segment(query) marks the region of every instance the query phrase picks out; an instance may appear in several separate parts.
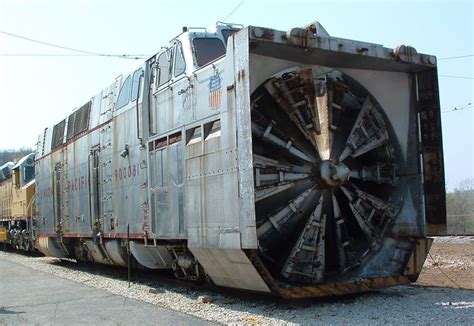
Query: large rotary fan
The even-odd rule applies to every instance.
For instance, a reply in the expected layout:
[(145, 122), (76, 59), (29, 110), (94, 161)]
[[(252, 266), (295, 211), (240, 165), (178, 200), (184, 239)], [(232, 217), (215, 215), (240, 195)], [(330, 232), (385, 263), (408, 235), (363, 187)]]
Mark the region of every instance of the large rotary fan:
[(377, 251), (387, 237), (401, 207), (402, 203), (399, 178), (403, 164), (398, 142), (387, 117), (377, 102), (368, 91), (353, 79), (339, 71), (322, 67), (310, 69), (288, 69), (267, 80), (252, 94), (252, 131), (256, 210), (259, 247), (262, 260), (274, 277), (283, 281), (314, 284), (350, 274), (363, 266)]

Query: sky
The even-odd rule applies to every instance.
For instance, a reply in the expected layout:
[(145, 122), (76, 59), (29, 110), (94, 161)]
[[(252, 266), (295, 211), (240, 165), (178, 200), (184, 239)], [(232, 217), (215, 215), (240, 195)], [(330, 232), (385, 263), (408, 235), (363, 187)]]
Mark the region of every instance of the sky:
[[(470, 55), (464, 58), (439, 60), (438, 67), (442, 120), (447, 189), (452, 190), (464, 179), (474, 178), (474, 111), (472, 107), (474, 88), (474, 22), (474, 1), (297, 1), (279, 1), (233, 0), (221, 1), (69, 0), (0, 0), (0, 31), (59, 45), (99, 53), (152, 55), (180, 32), (183, 26), (207, 27), (232, 15), (225, 21), (285, 30), (319, 21), (332, 36), (371, 42), (393, 48), (401, 44), (413, 45), (419, 52), (436, 55), (439, 59)], [(114, 81), (119, 74), (130, 72), (144, 61), (108, 57), (88, 56), (49, 56), (75, 53), (35, 43), (0, 33), (0, 150), (23, 147), (34, 147), (41, 130), (58, 122)]]

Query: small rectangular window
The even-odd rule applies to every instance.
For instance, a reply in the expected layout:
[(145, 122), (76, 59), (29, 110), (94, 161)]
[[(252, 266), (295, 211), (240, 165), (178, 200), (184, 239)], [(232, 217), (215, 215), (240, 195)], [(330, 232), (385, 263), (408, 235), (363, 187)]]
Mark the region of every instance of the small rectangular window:
[(89, 121), (91, 106), (92, 102), (88, 102), (75, 112), (77, 114), (76, 115), (74, 123), (74, 134), (77, 135), (87, 130), (89, 126)]
[(57, 147), (62, 144), (64, 140), (64, 136), (66, 121), (65, 119), (60, 122), (54, 126), (53, 131), (51, 146), (51, 150)]
[(221, 125), (220, 120), (215, 120), (215, 121), (208, 123), (204, 125), (204, 134), (205, 140), (207, 140), (221, 136)]
[(67, 141), (68, 141), (79, 134), (88, 129), (91, 105), (91, 102), (88, 102), (79, 109), (77, 110), (68, 117), (67, 134)]
[(8, 167), (4, 167), (2, 170), (4, 177), (5, 178), (7, 178), (11, 176), (11, 173), (9, 168)]
[(70, 138), (74, 137), (74, 126), (75, 116), (75, 112), (74, 112), (68, 117), (67, 132), (67, 140), (72, 139)]
[(202, 139), (202, 137), (201, 126), (197, 126), (199, 127), (192, 128), (186, 131), (186, 144), (189, 145), (195, 144), (201, 141)]
[(155, 141), (155, 150), (157, 150), (163, 148), (167, 146), (167, 137), (163, 137)]
[(169, 138), (169, 145), (170, 145), (180, 142), (182, 139), (181, 132), (177, 132), (175, 133), (170, 135)]

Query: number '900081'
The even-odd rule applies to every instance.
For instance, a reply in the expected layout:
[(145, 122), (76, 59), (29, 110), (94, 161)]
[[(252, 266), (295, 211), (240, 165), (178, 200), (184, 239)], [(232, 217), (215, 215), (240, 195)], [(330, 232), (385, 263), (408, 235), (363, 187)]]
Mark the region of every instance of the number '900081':
[(126, 179), (133, 178), (139, 175), (140, 173), (139, 171), (140, 169), (138, 164), (134, 164), (127, 166), (118, 168), (114, 170), (115, 181), (117, 182)]

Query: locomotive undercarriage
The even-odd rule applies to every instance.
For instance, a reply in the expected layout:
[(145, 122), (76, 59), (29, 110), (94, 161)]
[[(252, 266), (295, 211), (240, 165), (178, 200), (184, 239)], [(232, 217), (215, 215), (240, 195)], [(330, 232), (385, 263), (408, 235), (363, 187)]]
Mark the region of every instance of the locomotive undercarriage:
[(87, 262), (126, 267), (130, 264), (131, 268), (158, 270), (171, 270), (177, 279), (192, 281), (201, 281), (205, 279), (205, 274), (202, 268), (186, 247), (186, 243), (173, 241), (169, 242), (159, 243), (155, 240), (133, 239), (105, 239), (99, 236), (91, 238), (58, 237), (40, 238), (41, 243), (39, 247), (43, 254), (62, 258), (70, 258), (75, 259), (79, 262)]
[(16, 250), (31, 251), (35, 250), (34, 241), (34, 237), (32, 231), (31, 220), (13, 220), (9, 221), (1, 222), (0, 227), (4, 229), (6, 233), (6, 243)]

